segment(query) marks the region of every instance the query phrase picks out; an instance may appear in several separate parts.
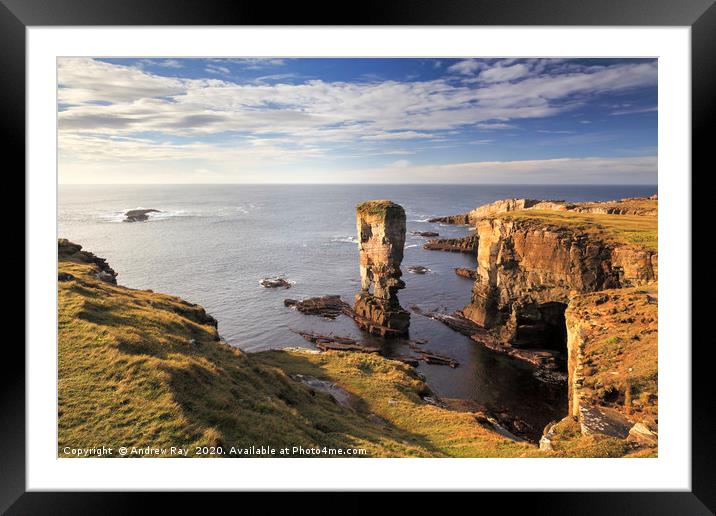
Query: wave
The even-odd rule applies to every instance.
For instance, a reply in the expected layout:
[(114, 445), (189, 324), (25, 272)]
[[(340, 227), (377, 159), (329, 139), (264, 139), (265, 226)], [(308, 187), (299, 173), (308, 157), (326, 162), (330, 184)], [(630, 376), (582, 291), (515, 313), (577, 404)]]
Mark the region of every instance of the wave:
[[(147, 212), (148, 220), (144, 222), (168, 220), (169, 219), (187, 217), (203, 217), (226, 218), (234, 217), (238, 215), (249, 215), (253, 209), (259, 209), (254, 205), (249, 205), (248, 207), (240, 206), (223, 207), (212, 211), (202, 211), (179, 209), (160, 209), (156, 212)], [(124, 209), (120, 211), (105, 212), (95, 215), (102, 221), (112, 223), (124, 222), (127, 211), (134, 210), (147, 209), (142, 207)]]
[(330, 241), (336, 243), (345, 243), (355, 244), (359, 243), (357, 237), (353, 236), (339, 236), (335, 237), (331, 237)]
[(405, 249), (418, 247), (420, 245), (416, 244), (411, 244), (409, 245), (405, 245), (404, 248)]

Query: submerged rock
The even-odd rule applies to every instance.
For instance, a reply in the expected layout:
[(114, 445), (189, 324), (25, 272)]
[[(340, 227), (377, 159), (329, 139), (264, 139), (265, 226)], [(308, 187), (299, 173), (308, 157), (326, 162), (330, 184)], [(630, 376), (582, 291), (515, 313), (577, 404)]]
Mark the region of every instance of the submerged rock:
[(408, 272), (418, 274), (424, 274), (431, 271), (429, 268), (422, 266), (410, 266), (407, 268)]
[(148, 214), (155, 212), (159, 214), (160, 210), (154, 209), (136, 209), (134, 210), (130, 210), (125, 213), (125, 217), (124, 222), (132, 222), (145, 221), (149, 219)]
[(303, 313), (311, 315), (316, 315), (331, 319), (334, 319), (342, 314), (350, 315), (350, 306), (337, 295), (327, 295), (325, 296), (310, 298), (304, 300), (286, 299), (283, 301), (285, 306), (294, 308)]
[(294, 330), (294, 332), (300, 335), (306, 340), (315, 344), (318, 349), (322, 351), (334, 350), (341, 351), (350, 351), (366, 353), (378, 353), (380, 349), (372, 345), (361, 342), (349, 337), (340, 336), (324, 335), (312, 332)]
[(435, 237), (439, 236), (439, 232), (429, 231), (413, 231), (412, 234), (417, 236), (426, 237)]
[(284, 288), (288, 289), (293, 285), (285, 279), (276, 277), (277, 278), (264, 278), (259, 281), (260, 285), (266, 288)]

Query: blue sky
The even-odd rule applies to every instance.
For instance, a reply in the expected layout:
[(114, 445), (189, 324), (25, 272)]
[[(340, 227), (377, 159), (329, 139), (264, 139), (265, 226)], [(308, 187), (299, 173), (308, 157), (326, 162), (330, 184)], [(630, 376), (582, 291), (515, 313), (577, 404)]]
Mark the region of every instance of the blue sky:
[(356, 59), (215, 58), (111, 59), (67, 58), (58, 60), (59, 158), (61, 183), (327, 183), (486, 183), (655, 184), (657, 147), (657, 61), (652, 59)]

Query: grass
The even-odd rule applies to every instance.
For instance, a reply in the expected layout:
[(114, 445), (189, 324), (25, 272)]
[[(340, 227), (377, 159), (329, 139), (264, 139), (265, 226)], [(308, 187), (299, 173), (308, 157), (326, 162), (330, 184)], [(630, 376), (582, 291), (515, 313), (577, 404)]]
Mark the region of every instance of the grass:
[(574, 230), (618, 244), (640, 246), (653, 251), (658, 251), (658, 219), (656, 215), (620, 215), (581, 213), (569, 211), (529, 210), (522, 210), (498, 215), (498, 217), (521, 221), (532, 221), (551, 226)]
[[(361, 410), (375, 414), (389, 423), (391, 428), (407, 432), (410, 436), (406, 443), (420, 443), (420, 448), (430, 451), (430, 456), (465, 457), (500, 457), (533, 456), (540, 455), (535, 446), (524, 443), (516, 443), (477, 423), (475, 414), (467, 412), (456, 412), (425, 403), (419, 395), (427, 390), (424, 383), (413, 375), (409, 366), (374, 355), (340, 352), (335, 351), (318, 354), (305, 354), (299, 361), (296, 354), (283, 351), (259, 352), (255, 357), (260, 362), (291, 373), (307, 374), (336, 381), (363, 400)], [(417, 447), (414, 452), (422, 451)]]
[(391, 211), (395, 212), (396, 215), (404, 214), (404, 210), (400, 205), (396, 204), (389, 200), (373, 200), (371, 201), (367, 201), (360, 204), (356, 207), (357, 212), (372, 215), (386, 215)]

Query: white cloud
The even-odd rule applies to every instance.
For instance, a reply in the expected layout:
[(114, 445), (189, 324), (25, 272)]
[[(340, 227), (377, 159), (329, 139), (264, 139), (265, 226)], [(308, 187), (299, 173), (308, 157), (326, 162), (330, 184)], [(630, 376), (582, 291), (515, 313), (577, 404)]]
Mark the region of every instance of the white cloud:
[[(155, 75), (137, 69), (86, 59), (63, 59), (60, 65), (59, 103), (73, 105), (60, 114), (60, 130), (100, 132), (111, 134), (128, 134), (145, 131), (160, 131), (169, 134), (209, 134), (230, 131), (291, 134), (305, 137), (336, 138), (376, 137), (392, 132), (421, 136), (420, 132), (455, 129), (465, 125), (480, 124), (486, 128), (497, 128), (511, 120), (549, 116), (572, 107), (561, 102), (568, 97), (589, 92), (624, 89), (656, 82), (655, 64), (620, 65), (593, 72), (535, 77), (512, 83), (488, 84), (478, 88), (450, 84), (442, 80), (415, 82), (384, 81), (375, 83), (352, 83), (311, 80), (298, 84), (241, 84), (217, 79), (179, 79)], [(220, 73), (229, 72), (228, 68), (210, 63), (207, 68)], [(112, 105), (96, 105), (99, 100)]]
[(651, 107), (639, 108), (628, 109), (624, 109), (611, 112), (610, 115), (615, 116), (627, 115), (632, 114), (638, 114), (642, 113), (655, 112), (659, 110), (656, 105)]
[(183, 68), (183, 64), (179, 61), (175, 59), (143, 59), (139, 61), (141, 67), (148, 65), (152, 65), (162, 67), (162, 68), (179, 69)]
[(479, 76), (479, 79), (485, 82), (499, 82), (508, 81), (524, 77), (530, 73), (530, 70), (526, 64), (516, 64), (511, 66), (500, 66), (487, 69), (481, 72)]
[(226, 75), (230, 75), (231, 71), (229, 68), (222, 66), (210, 64), (206, 66), (205, 70), (209, 73)]
[(72, 178), (66, 182), (89, 183), (164, 183), (168, 182), (239, 183), (271, 182), (278, 183), (358, 183), (377, 184), (382, 183), (507, 184), (657, 184), (657, 156), (641, 157), (598, 157), (511, 161), (467, 162), (438, 165), (414, 165), (406, 160), (399, 160), (378, 168), (292, 167), (283, 168), (269, 160), (256, 160), (253, 165), (245, 164), (238, 166), (230, 159), (222, 159), (211, 162), (209, 166), (198, 167), (190, 161), (169, 162), (161, 161), (139, 161), (128, 168), (114, 159), (102, 164), (102, 175), (97, 175), (97, 165), (93, 163), (73, 163), (73, 175), (65, 174), (69, 164), (60, 163), (60, 174)]
[[(438, 165), (411, 165), (397, 168), (394, 164), (383, 168), (352, 170), (344, 176), (348, 178), (359, 178), (362, 183), (393, 183), (398, 182), (421, 183), (486, 184), (502, 183), (513, 184), (657, 184), (657, 156), (641, 157), (597, 157), (510, 161), (468, 162)], [(320, 181), (321, 177), (315, 177), (314, 181)], [(343, 177), (343, 173), (334, 177)]]
[(412, 163), (408, 160), (403, 159), (401, 160), (397, 160), (390, 164), (391, 169), (392, 168), (406, 168), (410, 166)]
[[(190, 79), (160, 76), (138, 68), (83, 58), (66, 58), (58, 60), (59, 100), (59, 135), (61, 160), (67, 165), (134, 161), (193, 160), (232, 162), (237, 166), (260, 166), (262, 162), (289, 163), (334, 155), (334, 146), (351, 146), (345, 154), (364, 155), (398, 154), (414, 152), (399, 148), (375, 149), (382, 142), (404, 142), (438, 139), (469, 126), (485, 130), (510, 129), (520, 120), (554, 115), (580, 105), (580, 96), (656, 84), (656, 62), (594, 67), (571, 67), (557, 75), (535, 75), (544, 69), (544, 60), (499, 61), (473, 78), (482, 81), (470, 86), (463, 81), (443, 80), (405, 82), (385, 81), (356, 83), (309, 80), (294, 84), (257, 82), (242, 84), (219, 78)], [(221, 74), (230, 72), (228, 65), (244, 67), (275, 67), (285, 63), (280, 59), (211, 59), (205, 67)], [(487, 66), (482, 62), (468, 59), (450, 66), (452, 72), (474, 74)], [(511, 82), (486, 82), (483, 77), (492, 70), (492, 79)], [(206, 137), (221, 134), (220, 142), (208, 143)], [(145, 133), (161, 133), (162, 139), (148, 139)], [(526, 67), (531, 73), (520, 77)]]
[(512, 124), (496, 122), (494, 123), (480, 123), (476, 124), (477, 127), (484, 130), (493, 130), (510, 129), (518, 127)]
[(484, 63), (481, 62), (474, 59), (465, 59), (467, 60), (460, 61), (448, 67), (448, 71), (465, 75), (473, 75), (485, 67)]
[(113, 103), (129, 103), (147, 98), (178, 95), (186, 91), (186, 84), (184, 80), (154, 75), (132, 67), (111, 64), (87, 58), (65, 58), (58, 60), (58, 103), (63, 104), (87, 104), (92, 102), (101, 101)]

